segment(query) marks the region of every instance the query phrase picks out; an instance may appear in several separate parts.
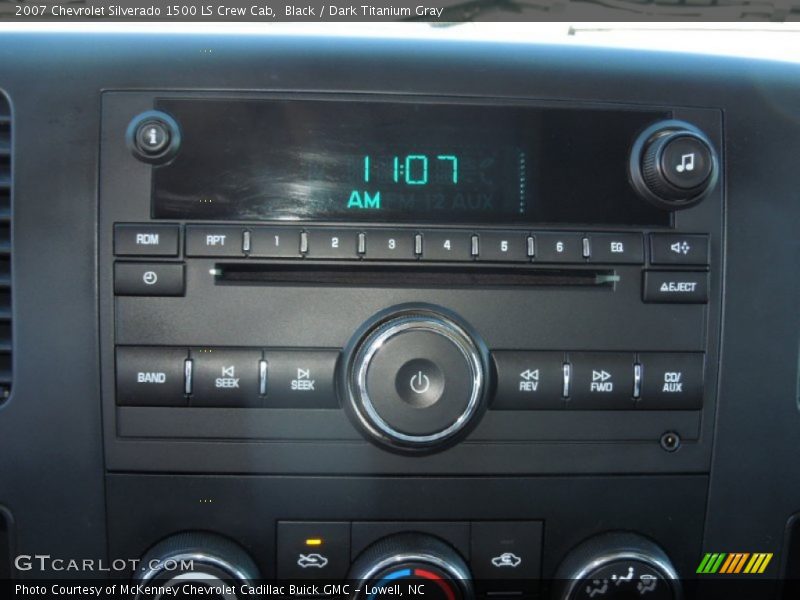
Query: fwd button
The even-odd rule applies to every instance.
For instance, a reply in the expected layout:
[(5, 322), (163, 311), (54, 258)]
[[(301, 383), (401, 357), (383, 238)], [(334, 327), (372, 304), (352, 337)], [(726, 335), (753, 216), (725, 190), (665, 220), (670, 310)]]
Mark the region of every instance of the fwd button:
[(634, 355), (626, 353), (570, 353), (571, 373), (568, 408), (585, 410), (606, 409), (633, 409)]

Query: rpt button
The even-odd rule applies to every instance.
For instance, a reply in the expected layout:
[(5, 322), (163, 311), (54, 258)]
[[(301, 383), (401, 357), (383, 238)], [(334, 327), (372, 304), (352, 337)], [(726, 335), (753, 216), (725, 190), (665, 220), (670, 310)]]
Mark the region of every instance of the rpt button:
[(214, 226), (210, 227), (198, 226), (186, 226), (186, 255), (201, 257), (237, 257), (243, 255), (243, 229), (239, 227), (225, 226)]

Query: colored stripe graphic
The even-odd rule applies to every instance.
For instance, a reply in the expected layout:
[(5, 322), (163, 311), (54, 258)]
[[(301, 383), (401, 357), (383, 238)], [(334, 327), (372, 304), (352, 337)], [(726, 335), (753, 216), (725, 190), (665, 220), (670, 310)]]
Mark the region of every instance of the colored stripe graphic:
[(695, 573), (702, 574), (763, 574), (773, 557), (773, 553), (706, 553), (697, 568)]
[(733, 553), (729, 554), (719, 571), (721, 573), (728, 573), (731, 567), (735, 562), (738, 558), (738, 554)]

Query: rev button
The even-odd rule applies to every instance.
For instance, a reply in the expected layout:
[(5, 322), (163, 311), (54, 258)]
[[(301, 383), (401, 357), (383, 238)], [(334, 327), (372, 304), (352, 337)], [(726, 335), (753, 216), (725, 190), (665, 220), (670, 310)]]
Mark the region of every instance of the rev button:
[(560, 352), (539, 352), (495, 351), (493, 356), (497, 373), (497, 387), (492, 409), (508, 410), (529, 409), (561, 409), (566, 406), (562, 396), (564, 376), (563, 372), (564, 354)]

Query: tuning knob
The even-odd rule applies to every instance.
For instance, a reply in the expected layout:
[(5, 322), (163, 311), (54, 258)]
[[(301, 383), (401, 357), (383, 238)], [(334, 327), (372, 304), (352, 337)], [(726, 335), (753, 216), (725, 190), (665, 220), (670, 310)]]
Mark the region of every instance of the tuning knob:
[(645, 600), (681, 600), (682, 592), (678, 575), (664, 551), (653, 542), (639, 535), (626, 532), (612, 532), (589, 539), (570, 552), (559, 568), (555, 578), (559, 583), (555, 591), (554, 600), (621, 600), (629, 598), (641, 598)]
[(487, 394), (488, 352), (476, 335), (456, 317), (431, 308), (415, 306), (391, 310), (374, 318), (355, 336), (346, 353), (347, 358), (343, 363), (343, 387), (347, 395), (345, 405), (355, 424), (368, 439), (387, 449), (409, 453), (441, 450), (463, 438), (476, 423), (485, 407)]
[[(140, 562), (140, 566), (134, 577), (135, 582), (142, 585), (142, 589), (179, 588), (187, 584), (206, 589), (206, 593), (229, 599), (239, 598), (242, 585), (251, 585), (259, 579), (258, 569), (252, 559), (239, 545), (228, 539), (215, 534), (202, 532), (187, 532), (168, 537), (155, 545), (145, 553)], [(141, 592), (136, 595), (136, 600), (159, 598)], [(179, 589), (174, 593), (181, 594)]]
[(650, 127), (641, 134), (634, 145), (630, 161), (630, 174), (632, 183), (642, 197), (661, 208), (669, 210), (679, 210), (693, 206), (702, 201), (715, 186), (718, 179), (718, 159), (711, 143), (701, 131), (690, 124), (679, 121), (665, 121)]
[(438, 600), (471, 600), (474, 596), (470, 572), (464, 560), (454, 548), (436, 537), (418, 533), (402, 533), (384, 538), (367, 548), (354, 562), (347, 579), (356, 583), (350, 600), (374, 600), (382, 596), (381, 590), (390, 586), (399, 585), (403, 596), (407, 597), (418, 596)]

